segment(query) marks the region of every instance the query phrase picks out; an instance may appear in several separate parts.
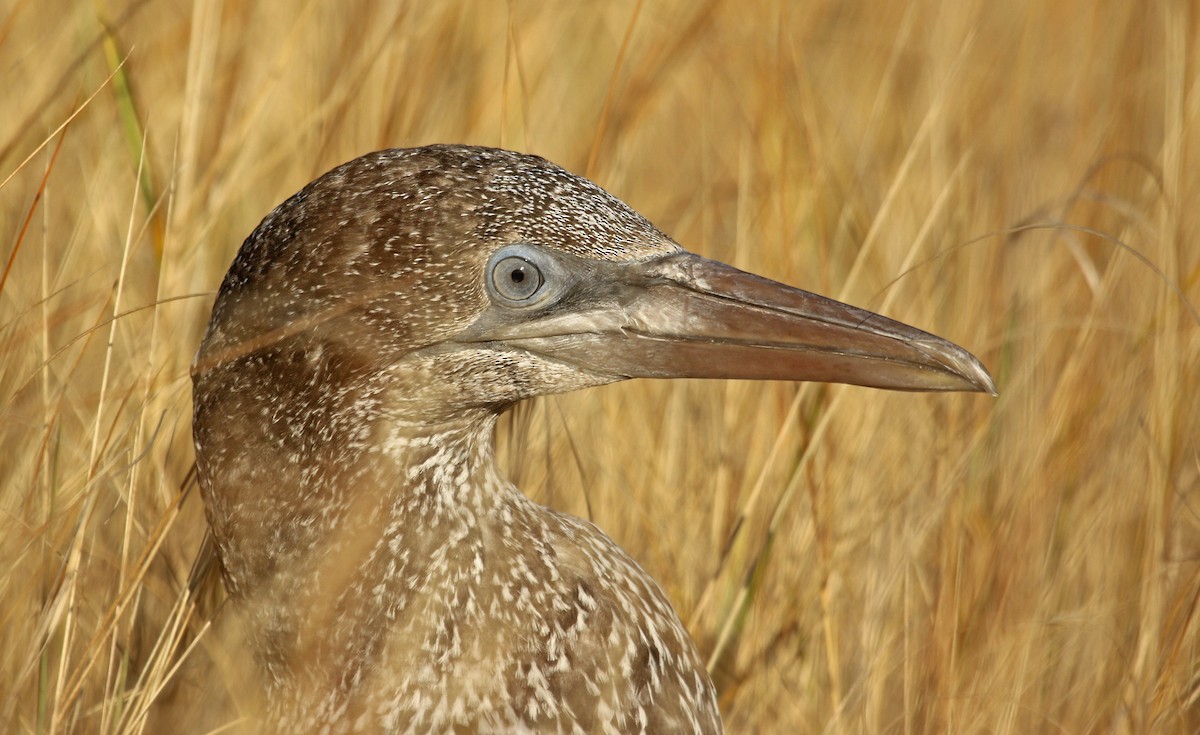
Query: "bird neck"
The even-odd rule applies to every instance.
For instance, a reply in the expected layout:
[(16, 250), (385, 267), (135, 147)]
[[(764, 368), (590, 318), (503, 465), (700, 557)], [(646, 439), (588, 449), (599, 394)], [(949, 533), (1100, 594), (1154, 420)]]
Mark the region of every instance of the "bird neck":
[(466, 412), (450, 421), (427, 424), (396, 418), (381, 421), (380, 439), (372, 449), (386, 479), (396, 484), (387, 515), (414, 525), (409, 529), (416, 535), (428, 535), (427, 524), (485, 511), (512, 492), (512, 488), (500, 475), (494, 456), (494, 435), (496, 416), (492, 411)]
[[(249, 584), (239, 579), (247, 625), (258, 658), (269, 674), (268, 695), (277, 704), (322, 693), (349, 692), (366, 673), (386, 643), (388, 632), (423, 608), (427, 597), (444, 595), (441, 583), (457, 578), (446, 566), (460, 567), (466, 575), (478, 553), (468, 548), (502, 508), (523, 508), (527, 501), (500, 474), (493, 457), (495, 414), (481, 411), (434, 425), (380, 417), (363, 452), (324, 480), (335, 487), (315, 485), (301, 489), (319, 507), (300, 512), (312, 533), (296, 533), (292, 548), (275, 550), (280, 563), (259, 566), (270, 571)], [(297, 488), (266, 488), (273, 494)]]

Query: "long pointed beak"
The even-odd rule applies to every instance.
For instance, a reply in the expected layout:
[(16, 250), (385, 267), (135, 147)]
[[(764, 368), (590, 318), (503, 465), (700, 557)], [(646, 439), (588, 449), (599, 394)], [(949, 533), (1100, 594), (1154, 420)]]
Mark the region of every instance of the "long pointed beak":
[(506, 345), (567, 362), (593, 372), (619, 377), (760, 379), (834, 382), (889, 389), (917, 391), (972, 391), (996, 394), (994, 381), (980, 362), (966, 350), (944, 339), (874, 313), (754, 275), (686, 252), (595, 273), (612, 287), (607, 295), (577, 309), (566, 307), (518, 326), (512, 323), (501, 338)]

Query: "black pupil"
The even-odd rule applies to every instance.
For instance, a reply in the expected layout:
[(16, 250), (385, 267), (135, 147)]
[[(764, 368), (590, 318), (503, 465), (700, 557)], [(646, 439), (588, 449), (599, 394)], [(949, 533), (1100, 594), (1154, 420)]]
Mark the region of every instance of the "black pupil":
[(523, 268), (518, 267), (512, 270), (510, 276), (511, 280), (515, 283), (520, 283), (524, 281), (526, 276)]

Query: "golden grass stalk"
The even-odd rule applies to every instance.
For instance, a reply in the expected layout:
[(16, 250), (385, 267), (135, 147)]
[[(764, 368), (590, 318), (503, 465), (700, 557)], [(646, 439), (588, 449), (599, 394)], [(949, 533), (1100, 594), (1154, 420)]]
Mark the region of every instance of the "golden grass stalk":
[(135, 0), (96, 5), (55, 0), (0, 8), (0, 264), (0, 719), (12, 733), (222, 732), (252, 727), (255, 676), (214, 573), (192, 572), (205, 532), (200, 500), (191, 482), (189, 366), (216, 286), (241, 240), (274, 205), (329, 167), (374, 148), (442, 142), (518, 145), (594, 178), (698, 253), (872, 308), (951, 338), (980, 355), (998, 377), (1001, 397), (903, 395), (815, 385), (639, 381), (532, 403), (502, 421), (501, 453), (514, 480), (536, 499), (593, 519), (661, 580), (710, 662), (730, 732), (1200, 733), (1200, 209), (1200, 12), (1186, 2), (939, 3), (629, 2), (611, 3), (196, 3), (189, 8)]

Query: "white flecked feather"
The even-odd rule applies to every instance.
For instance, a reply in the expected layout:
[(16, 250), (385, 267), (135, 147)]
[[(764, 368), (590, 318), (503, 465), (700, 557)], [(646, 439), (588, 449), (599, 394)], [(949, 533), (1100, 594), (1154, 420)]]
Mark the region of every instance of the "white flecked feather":
[(228, 589), (243, 617), (267, 686), (266, 728), (279, 732), (715, 733), (721, 730), (714, 690), (692, 641), (657, 583), (591, 523), (533, 504), (499, 474), (493, 454), (495, 416), (520, 399), (614, 380), (527, 353), (442, 343), (473, 321), (489, 302), (482, 276), (489, 255), (510, 242), (530, 242), (576, 256), (619, 263), (674, 252), (678, 246), (629, 208), (594, 185), (536, 157), (484, 148), (439, 146), (374, 153), (347, 163), (313, 182), (268, 215), (243, 245), (222, 286), (194, 368), (196, 456), (201, 488)]

